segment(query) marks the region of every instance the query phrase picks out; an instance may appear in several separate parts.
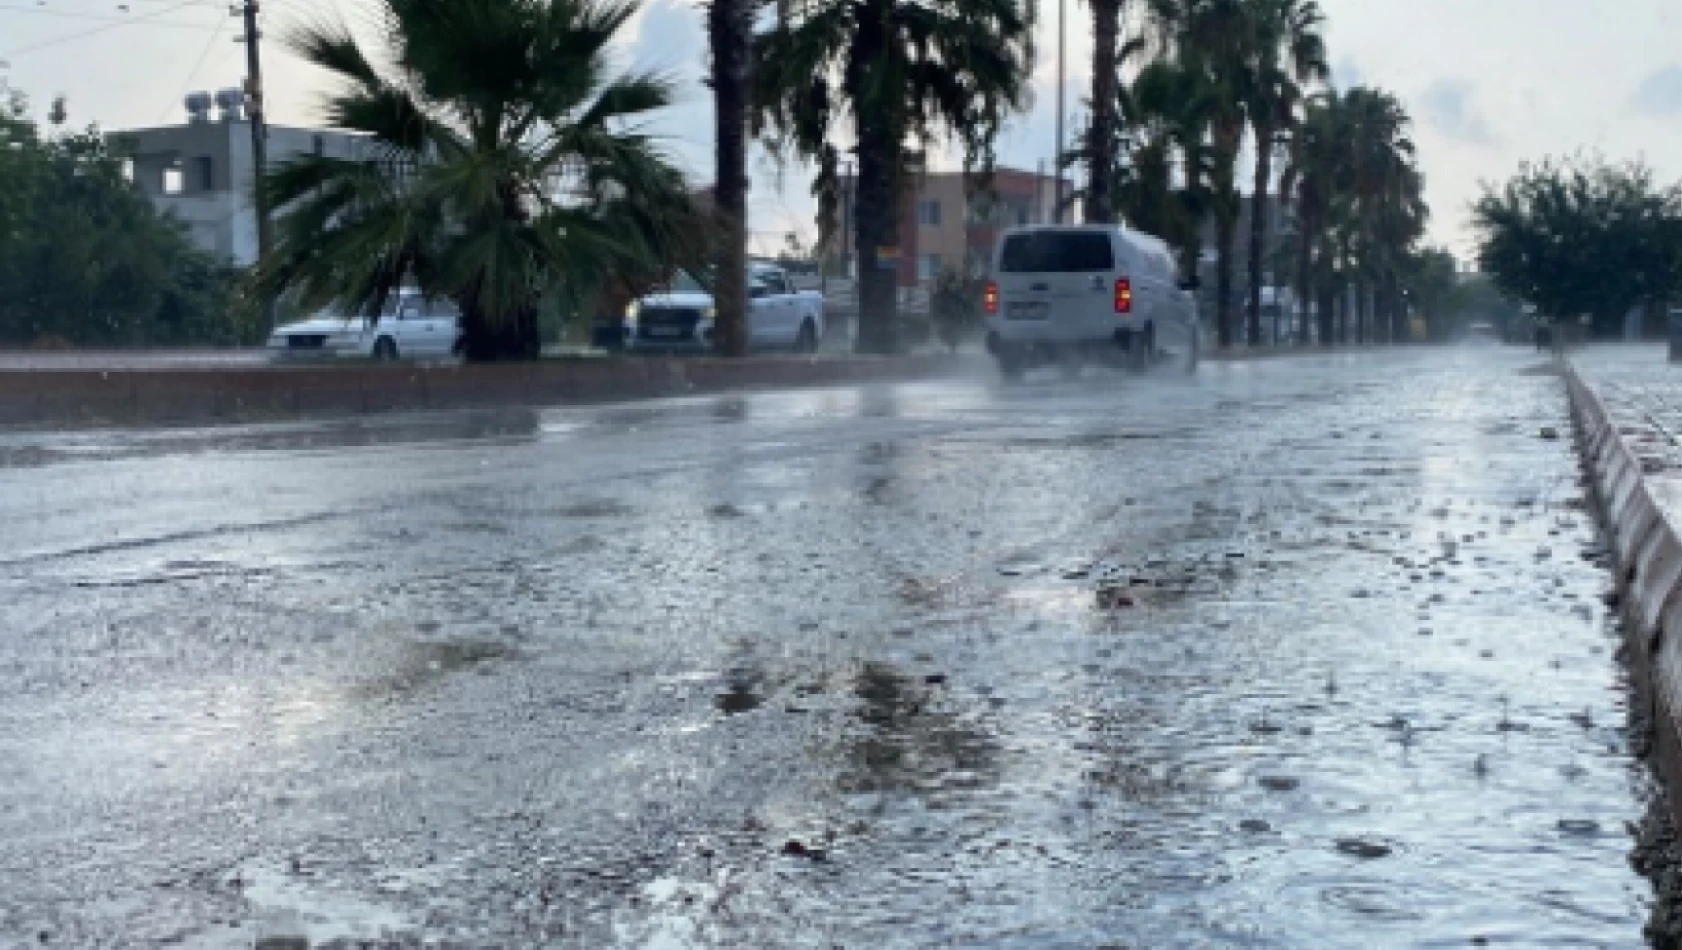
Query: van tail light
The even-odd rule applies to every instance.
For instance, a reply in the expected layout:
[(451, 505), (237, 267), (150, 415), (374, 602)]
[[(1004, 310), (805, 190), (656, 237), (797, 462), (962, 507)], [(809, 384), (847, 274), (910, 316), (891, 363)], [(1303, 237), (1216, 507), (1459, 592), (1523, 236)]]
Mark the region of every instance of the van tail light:
[(1130, 280), (1126, 278), (1118, 278), (1115, 284), (1114, 291), (1114, 310), (1116, 314), (1131, 314), (1133, 305), (1133, 293)]
[(996, 281), (988, 281), (984, 290), (983, 300), (985, 312), (990, 315), (998, 313), (999, 305), (999, 289)]

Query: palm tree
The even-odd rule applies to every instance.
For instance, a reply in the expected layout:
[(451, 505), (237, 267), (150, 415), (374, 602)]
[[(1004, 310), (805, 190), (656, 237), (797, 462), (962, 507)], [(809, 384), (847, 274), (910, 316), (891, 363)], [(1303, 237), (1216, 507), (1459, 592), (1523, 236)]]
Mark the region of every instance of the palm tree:
[(1117, 172), (1119, 205), (1126, 219), (1136, 228), (1159, 235), (1179, 251), (1181, 272), (1188, 275), (1197, 275), (1201, 259), (1203, 226), (1214, 206), (1212, 149), (1209, 145), (1210, 126), (1220, 102), (1201, 71), (1184, 68), (1171, 60), (1158, 60), (1146, 66), (1124, 92), (1122, 114), (1131, 129), (1129, 165)]
[(1346, 132), (1349, 138), (1349, 199), (1352, 205), (1352, 243), (1358, 255), (1354, 272), (1359, 333), (1363, 342), (1376, 335), (1366, 319), (1370, 302), (1374, 315), (1385, 323), (1386, 336), (1394, 341), (1395, 288), (1409, 251), (1423, 233), (1428, 213), (1423, 197), (1423, 179), (1414, 162), (1415, 148), (1407, 133), (1411, 120), (1402, 104), (1390, 92), (1358, 87), (1345, 94)]
[(824, 244), (833, 236), (839, 189), (839, 151), (832, 141), (849, 119), (856, 136), (857, 175), (854, 207), (860, 268), (858, 349), (868, 353), (890, 353), (898, 349), (896, 270), (892, 253), (898, 246), (898, 214), (915, 148), (954, 136), (965, 146), (965, 171), (990, 171), (995, 138), (1006, 116), (1021, 105), (1033, 46), (1022, 0), (782, 0), (778, 25), (756, 38), (755, 121), (772, 148), (817, 164), (814, 189), (819, 198)]
[(1400, 284), (1429, 214), (1423, 198), (1423, 180), (1415, 164), (1414, 146), (1406, 133), (1411, 120), (1395, 96), (1379, 90), (1358, 87), (1342, 94), (1331, 90), (1312, 99), (1291, 142), (1290, 159), (1282, 179), (1282, 192), (1295, 198), (1299, 229), (1297, 284), (1305, 299), (1317, 300), (1322, 343), (1348, 336), (1348, 327), (1333, 329), (1332, 309), (1338, 294), (1350, 290), (1355, 293), (1354, 339), (1364, 343), (1375, 334), (1366, 316), (1373, 311), (1389, 339), (1401, 336)]
[(1236, 167), (1247, 124), (1247, 104), (1255, 100), (1257, 23), (1252, 0), (1153, 0), (1152, 12), (1165, 45), (1172, 49), (1178, 67), (1196, 72), (1210, 100), (1210, 198), (1216, 229), (1217, 270), (1216, 279), (1217, 336), (1221, 347), (1233, 346), (1237, 338), (1232, 305), (1233, 265), (1240, 200), (1236, 185)]
[(1254, 21), (1257, 57), (1251, 101), (1246, 105), (1256, 144), (1248, 261), (1248, 342), (1252, 347), (1262, 343), (1261, 308), (1265, 239), (1268, 223), (1268, 205), (1277, 135), (1294, 128), (1306, 86), (1329, 78), (1325, 44), (1321, 31), (1325, 18), (1316, 0), (1250, 0)]
[(710, 81), (715, 101), (716, 166), (714, 196), (720, 239), (713, 293), (716, 308), (717, 348), (720, 355), (739, 356), (747, 353), (747, 144), (750, 94), (749, 63), (752, 41), (753, 0), (712, 0), (707, 5), (707, 23), (712, 56)]
[(275, 250), (260, 266), (260, 280), (270, 292), (291, 291), (306, 308), (336, 303), (374, 316), (397, 287), (414, 282), (425, 295), (452, 299), (461, 307), (465, 356), (477, 360), (536, 357), (539, 349), (538, 312), (545, 295), (560, 289), (581, 298), (616, 276), (646, 275), (650, 278), (692, 255), (698, 226), (686, 181), (635, 123), (670, 102), (669, 86), (653, 75), (608, 76), (612, 42), (638, 8), (632, 0), (381, 0), (380, 55), (368, 56), (343, 24), (319, 23), (296, 31), (287, 42), (303, 59), (330, 72), (337, 83), (325, 103), (330, 125), (367, 137), (361, 158), (303, 155), (275, 169), (261, 184), (271, 207), (284, 209)]
[[(1288, 162), (1281, 179), (1280, 193), (1294, 201), (1297, 221), (1297, 297), (1306, 305), (1310, 300), (1318, 303), (1318, 335), (1322, 346), (1335, 343), (1331, 307), (1322, 291), (1323, 279), (1317, 279), (1331, 264), (1334, 253), (1326, 238), (1331, 229), (1335, 204), (1344, 192), (1351, 142), (1344, 127), (1343, 97), (1334, 89), (1312, 98), (1290, 141)], [(1308, 322), (1304, 320), (1300, 344), (1309, 343)]]
[(1119, 48), (1120, 20), (1125, 0), (1091, 0), (1094, 31), (1094, 48), (1090, 107), (1091, 113), (1084, 152), (1089, 172), (1089, 182), (1085, 193), (1084, 218), (1088, 223), (1109, 224), (1115, 220), (1115, 182), (1109, 173), (1117, 166), (1118, 152), (1116, 147), (1119, 131), (1118, 110), (1120, 102), (1118, 75), (1123, 55)]

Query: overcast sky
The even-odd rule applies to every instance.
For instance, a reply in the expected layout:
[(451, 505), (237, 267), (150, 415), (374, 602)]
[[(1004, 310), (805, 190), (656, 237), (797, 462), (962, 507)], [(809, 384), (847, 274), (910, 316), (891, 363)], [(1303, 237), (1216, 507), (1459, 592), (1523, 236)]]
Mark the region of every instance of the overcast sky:
[[(1668, 178), (1682, 179), (1682, 0), (1402, 0), (1322, 0), (1329, 19), (1328, 37), (1338, 85), (1371, 84), (1394, 90), (1411, 110), (1433, 213), (1432, 240), (1468, 253), (1467, 208), (1481, 181), (1504, 178), (1526, 159), (1592, 148), (1614, 158), (1643, 157)], [(124, 128), (179, 122), (184, 91), (237, 85), (243, 72), (243, 47), (233, 42), (239, 24), (227, 15), (228, 0), (0, 0), (0, 77), (33, 97), (40, 112), (56, 94), (68, 95), (73, 122)], [(678, 160), (700, 180), (710, 179), (711, 100), (700, 82), (706, 45), (695, 5), (687, 0), (651, 0), (624, 39), (625, 62), (664, 68), (679, 82), (682, 102), (656, 123)], [(1000, 143), (1002, 162), (1032, 169), (1053, 152), (1055, 0), (1043, 0), (1034, 110), (1016, 122)], [(758, 250), (771, 250), (787, 230), (812, 231), (806, 175), (797, 167), (780, 174), (761, 159), (755, 172), (752, 205)], [(311, 124), (321, 80), (274, 45), (266, 58), (273, 119), (288, 124)], [(1069, 112), (1078, 111), (1088, 82), (1084, 64), (1090, 52), (1089, 11), (1083, 2), (1069, 0)], [(270, 34), (315, 13), (361, 16), (366, 0), (266, 0), (263, 7)]]

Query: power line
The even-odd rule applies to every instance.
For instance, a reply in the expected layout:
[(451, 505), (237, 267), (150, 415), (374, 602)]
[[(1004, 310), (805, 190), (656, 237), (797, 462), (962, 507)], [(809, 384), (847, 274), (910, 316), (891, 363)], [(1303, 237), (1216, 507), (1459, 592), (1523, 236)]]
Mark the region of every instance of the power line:
[[(137, 17), (94, 13), (88, 13), (39, 7), (8, 4), (0, 4), (1, 11), (115, 24), (134, 23)], [(198, 24), (170, 21), (158, 22), (154, 21), (147, 24), (156, 27), (201, 30), (203, 24)]]
[(203, 0), (182, 0), (172, 5), (134, 18), (110, 23), (74, 33), (64, 35), (4, 52), (0, 52), (0, 60), (9, 60), (16, 57), (127, 26), (145, 24), (157, 26), (164, 24), (149, 23), (155, 18), (191, 6), (200, 5)]
[[(227, 18), (219, 18), (213, 29), (207, 42), (195, 63), (184, 79), (182, 89), (182, 95), (186, 92), (199, 72), (207, 61), (217, 42), (221, 37), (228, 22)], [(161, 113), (158, 121), (163, 122), (177, 107), (177, 103), (173, 102)]]

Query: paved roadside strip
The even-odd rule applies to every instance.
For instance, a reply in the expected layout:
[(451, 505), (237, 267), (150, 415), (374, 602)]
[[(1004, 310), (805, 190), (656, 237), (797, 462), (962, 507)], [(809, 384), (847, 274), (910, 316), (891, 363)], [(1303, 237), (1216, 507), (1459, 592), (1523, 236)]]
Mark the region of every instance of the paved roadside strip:
[(506, 404), (533, 405), (598, 402), (774, 387), (783, 388), (928, 379), (962, 371), (970, 362), (942, 354), (889, 358), (854, 357), (713, 359), (635, 359), (557, 360), (526, 364), (459, 366), (225, 366), (201, 368), (71, 369), (0, 371), (0, 426), (207, 424), (398, 412), (423, 412)]
[(1682, 849), (1675, 830), (1682, 826), (1682, 369), (1667, 365), (1662, 348), (1628, 346), (1574, 353), (1564, 364), (1585, 476), (1597, 494), (1617, 569), (1625, 633), (1624, 654), (1636, 680), (1632, 726), (1649, 743), (1646, 758), (1667, 793), (1653, 805), (1639, 833), (1633, 863), (1654, 880), (1657, 897), (1648, 936), (1658, 946), (1675, 946), (1682, 937)]
[(1586, 472), (1599, 496), (1622, 587), (1621, 600), (1627, 624), (1627, 653), (1653, 717), (1655, 762), (1661, 777), (1671, 792), (1673, 818), (1682, 813), (1682, 671), (1682, 447), (1674, 433), (1669, 389), (1682, 407), (1682, 372), (1674, 372), (1674, 381), (1648, 375), (1635, 350), (1571, 360), (1565, 367)]

